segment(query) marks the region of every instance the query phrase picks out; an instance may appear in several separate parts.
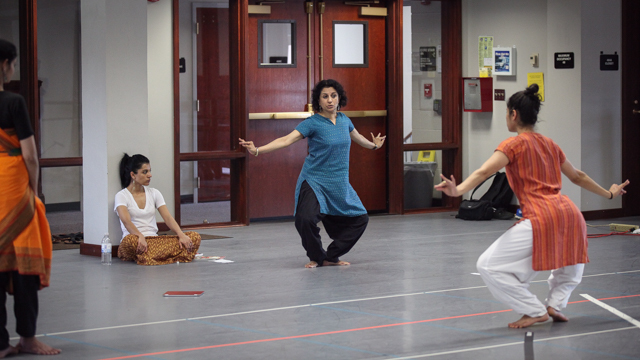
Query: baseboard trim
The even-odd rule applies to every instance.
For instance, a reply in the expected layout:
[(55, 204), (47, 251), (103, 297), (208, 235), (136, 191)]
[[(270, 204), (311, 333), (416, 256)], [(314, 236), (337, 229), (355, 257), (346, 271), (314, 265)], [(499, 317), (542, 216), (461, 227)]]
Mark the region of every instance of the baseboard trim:
[(45, 208), (47, 213), (53, 212), (76, 211), (80, 211), (81, 209), (81, 203), (79, 202), (66, 202), (64, 203), (59, 203), (45, 204)]
[[(89, 244), (82, 243), (81, 245), (80, 243), (80, 254), (83, 255), (93, 256), (97, 257), (101, 257), (101, 245)], [(117, 257), (118, 249), (118, 245), (113, 245), (112, 248), (112, 253), (113, 257)]]
[(613, 218), (624, 217), (624, 212), (622, 208), (617, 209), (608, 209), (604, 210), (586, 211), (582, 212), (583, 216), (584, 216), (585, 220), (595, 220), (608, 219)]

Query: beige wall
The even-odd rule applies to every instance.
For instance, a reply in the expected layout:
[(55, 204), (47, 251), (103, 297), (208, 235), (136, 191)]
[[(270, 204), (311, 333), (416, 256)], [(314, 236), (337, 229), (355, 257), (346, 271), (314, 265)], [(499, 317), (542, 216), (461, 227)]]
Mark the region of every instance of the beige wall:
[[(614, 123), (614, 129), (620, 122), (619, 115), (615, 115), (620, 106), (618, 77), (619, 73), (602, 74), (593, 64), (599, 53), (594, 49), (620, 43), (620, 15), (614, 11), (620, 6), (620, 1), (588, 0), (569, 0), (563, 1), (541, 0), (518, 1), (502, 0), (463, 0), (463, 76), (478, 76), (478, 36), (494, 36), (494, 45), (517, 46), (517, 76), (494, 77), (494, 89), (505, 89), (507, 97), (527, 86), (527, 72), (543, 72), (545, 81), (545, 98), (540, 115), (539, 132), (554, 139), (562, 148), (575, 167), (585, 169), (589, 174), (602, 175), (610, 167), (615, 173), (598, 178), (607, 187), (620, 176), (620, 160), (613, 157), (620, 152), (619, 132), (602, 133), (601, 129)], [(494, 101), (494, 113), (465, 113), (463, 119), (463, 176), (467, 176), (487, 159), (501, 141), (514, 134), (508, 132), (505, 124), (506, 102)], [(620, 207), (619, 200), (608, 202), (598, 200), (563, 178), (563, 193), (567, 195), (583, 210)], [(553, 58), (555, 52), (573, 52), (575, 56), (575, 69), (554, 69)], [(607, 93), (606, 100), (598, 98), (595, 102), (600, 114), (605, 113), (611, 116), (600, 116), (593, 113), (594, 96), (585, 85), (597, 82), (600, 93)], [(532, 53), (539, 53), (540, 63), (538, 68), (531, 67), (528, 55)], [(594, 32), (600, 34), (600, 39), (592, 39)], [(608, 11), (602, 12), (606, 6), (612, 6)], [(593, 150), (601, 154), (593, 157)]]

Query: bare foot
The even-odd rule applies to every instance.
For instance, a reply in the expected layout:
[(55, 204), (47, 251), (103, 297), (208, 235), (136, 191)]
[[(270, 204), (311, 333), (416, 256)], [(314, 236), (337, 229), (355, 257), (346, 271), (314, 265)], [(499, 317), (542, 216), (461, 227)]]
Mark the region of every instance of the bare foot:
[(544, 314), (544, 315), (537, 317), (531, 317), (527, 315), (525, 315), (520, 319), (516, 322), (510, 323), (507, 325), (511, 328), (525, 328), (539, 322), (544, 322), (548, 320), (549, 319), (549, 315), (548, 314)]
[(21, 337), (20, 341), (16, 348), (19, 352), (26, 353), (41, 355), (56, 355), (61, 353), (61, 350), (52, 347), (48, 345), (41, 342), (34, 337), (24, 338), (26, 337)]
[[(331, 262), (324, 260), (323, 262), (323, 266), (343, 266), (350, 265), (350, 263), (345, 261)], [(318, 267), (318, 263), (314, 261), (311, 261), (305, 265), (305, 268), (314, 268)]]
[(18, 353), (18, 349), (10, 345), (7, 348), (1, 351), (0, 352), (0, 358), (5, 358), (5, 357), (10, 355), (17, 354)]
[(350, 265), (350, 263), (345, 261), (331, 262), (324, 260), (323, 262), (323, 266), (343, 266)]
[(556, 310), (550, 306), (548, 308), (547, 306), (548, 315), (552, 318), (554, 322), (568, 322), (569, 320), (564, 314), (557, 310)]

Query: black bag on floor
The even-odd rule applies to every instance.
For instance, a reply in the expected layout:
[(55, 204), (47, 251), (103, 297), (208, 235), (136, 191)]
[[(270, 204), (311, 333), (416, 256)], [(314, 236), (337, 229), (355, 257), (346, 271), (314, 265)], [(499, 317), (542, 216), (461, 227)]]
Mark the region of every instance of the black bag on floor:
[(495, 209), (491, 205), (489, 201), (483, 200), (475, 200), (472, 199), (468, 200), (463, 200), (459, 208), (458, 215), (457, 213), (456, 217), (464, 220), (491, 220), (493, 217)]
[[(463, 200), (460, 206), (456, 217), (465, 220), (489, 220), (493, 219), (497, 208), (504, 208), (509, 205), (513, 196), (513, 192), (508, 183), (505, 173), (497, 172), (486, 179), (474, 189), (469, 200)], [(484, 195), (478, 200), (473, 200), (473, 196), (478, 189), (488, 180), (493, 177), (495, 177), (490, 187)]]

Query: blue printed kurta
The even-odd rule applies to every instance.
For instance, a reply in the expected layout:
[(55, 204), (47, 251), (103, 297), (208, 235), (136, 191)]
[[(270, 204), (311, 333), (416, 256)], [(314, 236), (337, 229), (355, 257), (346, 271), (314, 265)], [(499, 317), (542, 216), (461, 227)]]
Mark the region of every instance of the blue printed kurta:
[(308, 140), (309, 152), (297, 182), (296, 189), (296, 211), (301, 184), (306, 181), (313, 190), (319, 203), (321, 214), (353, 217), (362, 215), (367, 213), (361, 201), (349, 182), (349, 155), (351, 143), (350, 132), (354, 130), (354, 126), (349, 118), (342, 113), (338, 113), (335, 126), (329, 119), (317, 114), (306, 119), (295, 128)]

